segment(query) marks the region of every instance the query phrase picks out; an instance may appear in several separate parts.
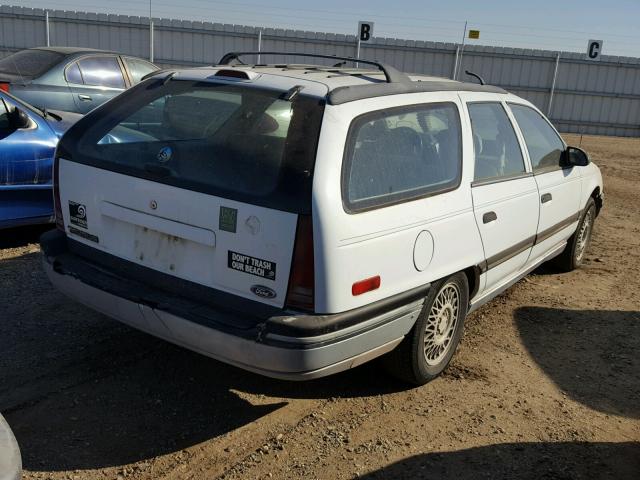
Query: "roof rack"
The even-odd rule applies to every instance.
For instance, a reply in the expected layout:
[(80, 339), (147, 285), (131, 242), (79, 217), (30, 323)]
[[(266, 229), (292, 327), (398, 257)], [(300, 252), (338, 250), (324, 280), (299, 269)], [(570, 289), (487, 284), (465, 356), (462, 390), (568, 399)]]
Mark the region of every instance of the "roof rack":
[(380, 62), (368, 60), (359, 59), (352, 57), (346, 57), (334, 55), (311, 54), (307, 53), (289, 52), (282, 52), (249, 51), (245, 52), (230, 52), (224, 55), (219, 62), (219, 65), (228, 65), (234, 60), (238, 59), (242, 56), (253, 55), (267, 55), (290, 56), (306, 57), (348, 61), (376, 66), (384, 75), (387, 83), (410, 83), (411, 79), (404, 73), (399, 71), (393, 67)]

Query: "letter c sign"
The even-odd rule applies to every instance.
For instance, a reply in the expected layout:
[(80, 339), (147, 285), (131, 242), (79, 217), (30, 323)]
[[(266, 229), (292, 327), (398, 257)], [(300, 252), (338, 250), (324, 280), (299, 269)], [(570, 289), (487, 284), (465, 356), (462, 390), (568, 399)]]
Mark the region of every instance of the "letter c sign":
[(588, 42), (586, 59), (590, 60), (599, 61), (601, 53), (603, 44), (603, 40), (589, 40)]
[(358, 22), (358, 37), (360, 42), (366, 42), (370, 40), (373, 34), (373, 30), (374, 24), (373, 22), (363, 21)]

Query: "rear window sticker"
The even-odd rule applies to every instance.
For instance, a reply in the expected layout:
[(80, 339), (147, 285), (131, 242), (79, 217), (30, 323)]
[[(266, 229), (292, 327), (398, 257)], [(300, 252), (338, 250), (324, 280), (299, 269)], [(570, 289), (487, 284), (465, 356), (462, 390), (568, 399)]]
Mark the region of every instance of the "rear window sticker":
[(237, 209), (221, 206), (219, 214), (219, 229), (225, 231), (236, 233), (237, 219)]

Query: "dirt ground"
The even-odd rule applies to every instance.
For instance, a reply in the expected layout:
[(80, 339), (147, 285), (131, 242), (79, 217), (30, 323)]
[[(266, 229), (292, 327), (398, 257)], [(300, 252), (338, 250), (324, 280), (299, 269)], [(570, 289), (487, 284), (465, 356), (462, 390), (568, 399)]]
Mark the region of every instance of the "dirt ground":
[(22, 449), (25, 478), (79, 479), (352, 478), (424, 478), (639, 479), (640, 467), (640, 139), (573, 137), (569, 141), (588, 150), (605, 177), (605, 207), (596, 224), (592, 245), (583, 269), (565, 275), (541, 268), (468, 318), (463, 341), (446, 374), (421, 388), (409, 388), (384, 374), (376, 362), (333, 377), (307, 383), (292, 383), (263, 378), (195, 354), (129, 328), (88, 309), (54, 291), (41, 269), (36, 239), (42, 228), (0, 231), (0, 393), (0, 409), (13, 429)]

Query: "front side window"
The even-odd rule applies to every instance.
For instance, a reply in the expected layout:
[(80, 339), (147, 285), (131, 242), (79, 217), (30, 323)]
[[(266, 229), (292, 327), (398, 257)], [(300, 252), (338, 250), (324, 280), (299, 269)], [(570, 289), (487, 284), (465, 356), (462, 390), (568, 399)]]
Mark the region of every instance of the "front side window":
[(521, 150), (513, 127), (502, 105), (498, 102), (468, 103), (468, 108), (472, 126), (475, 161), (475, 168), (474, 181), (494, 179), (499, 179), (520, 174), (525, 172), (525, 165)]
[(143, 76), (144, 76), (159, 69), (156, 66), (149, 62), (139, 59), (128, 57), (124, 57), (124, 62), (126, 63), (132, 83), (136, 84), (140, 82)]
[(527, 106), (514, 104), (509, 104), (516, 120), (523, 134), (533, 169), (536, 172), (561, 168), (563, 155), (565, 148), (564, 144), (559, 136), (544, 118), (535, 110)]
[(461, 178), (461, 130), (458, 110), (454, 103), (438, 103), (373, 112), (357, 118), (350, 127), (342, 173), (343, 202), (349, 211), (360, 211), (392, 204), (450, 190), (458, 186)]
[(103, 56), (101, 57), (91, 57), (82, 59), (78, 63), (85, 85), (101, 86), (125, 89), (125, 84), (121, 69), (116, 56)]

